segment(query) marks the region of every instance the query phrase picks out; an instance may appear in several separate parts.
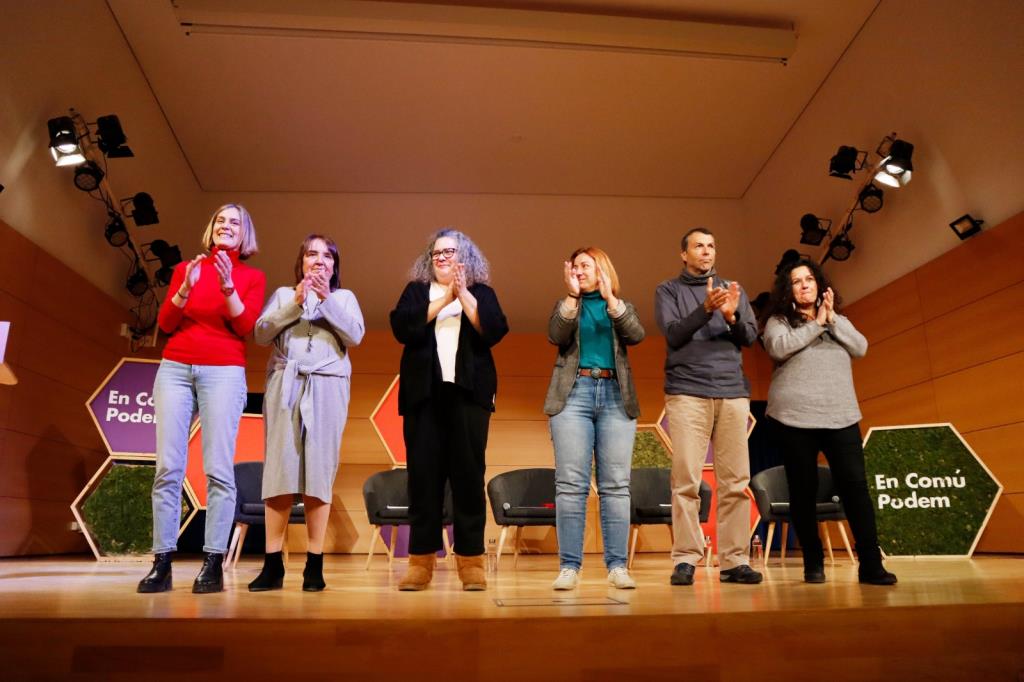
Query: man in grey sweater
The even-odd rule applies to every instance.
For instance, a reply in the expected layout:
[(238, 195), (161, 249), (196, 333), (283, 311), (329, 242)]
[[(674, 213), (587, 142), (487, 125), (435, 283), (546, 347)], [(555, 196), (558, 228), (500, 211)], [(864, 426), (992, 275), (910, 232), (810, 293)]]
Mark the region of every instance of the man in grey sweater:
[(673, 552), (672, 585), (692, 585), (695, 567), (704, 554), (703, 534), (699, 522), (699, 485), (709, 443), (714, 445), (714, 466), (717, 483), (717, 535), (721, 582), (760, 583), (763, 576), (749, 567), (750, 500), (745, 491), (750, 479), (747, 434), (750, 386), (742, 371), (741, 346), (751, 346), (757, 337), (756, 319), (745, 292), (735, 283), (720, 278), (715, 272), (716, 248), (714, 236), (705, 228), (694, 228), (683, 236), (681, 256), (684, 267), (679, 277), (662, 282), (655, 292), (655, 320), (666, 339), (665, 396), (673, 454), (672, 478)]

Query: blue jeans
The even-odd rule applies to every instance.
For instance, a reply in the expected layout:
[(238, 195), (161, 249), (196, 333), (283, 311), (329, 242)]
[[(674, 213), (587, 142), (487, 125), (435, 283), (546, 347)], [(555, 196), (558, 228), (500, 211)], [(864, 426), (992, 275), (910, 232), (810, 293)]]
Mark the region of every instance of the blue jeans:
[(550, 418), (549, 424), (555, 452), (556, 474), (556, 520), (561, 568), (580, 569), (582, 563), (587, 500), (590, 489), (592, 463), (596, 462), (596, 469), (605, 564), (608, 570), (626, 565), (630, 515), (630, 497), (629, 488), (633, 447), (637, 420), (629, 418), (624, 409), (618, 384), (615, 379), (596, 379), (589, 377), (578, 377), (562, 411)]
[(202, 431), (203, 466), (207, 481), (207, 509), (204, 552), (225, 553), (234, 518), (236, 494), (233, 464), (239, 423), (247, 398), (245, 368), (241, 366), (216, 366), (188, 365), (164, 359), (160, 364), (154, 385), (154, 402), (156, 422), (156, 470), (152, 493), (153, 519), (153, 553), (171, 552), (176, 549), (180, 523), (182, 485), (187, 463), (189, 432), (193, 416), (198, 409)]

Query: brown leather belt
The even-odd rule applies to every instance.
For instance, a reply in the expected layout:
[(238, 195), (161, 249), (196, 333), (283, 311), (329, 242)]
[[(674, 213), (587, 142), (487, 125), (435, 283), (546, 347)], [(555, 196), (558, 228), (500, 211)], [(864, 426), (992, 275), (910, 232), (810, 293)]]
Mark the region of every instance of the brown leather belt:
[(605, 379), (615, 378), (616, 374), (615, 370), (610, 369), (592, 368), (579, 368), (578, 372), (578, 376), (587, 376), (596, 379), (602, 378)]

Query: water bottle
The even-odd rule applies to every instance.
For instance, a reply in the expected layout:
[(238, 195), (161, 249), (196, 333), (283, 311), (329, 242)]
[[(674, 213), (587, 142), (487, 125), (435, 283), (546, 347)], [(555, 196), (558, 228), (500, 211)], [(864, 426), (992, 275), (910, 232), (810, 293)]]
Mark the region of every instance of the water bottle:
[(752, 541), (751, 554), (752, 563), (763, 563), (764, 559), (762, 543), (759, 535), (755, 534)]
[(486, 551), (486, 572), (492, 574), (496, 572), (497, 564), (497, 544), (495, 538), (489, 538), (488, 541)]
[(712, 567), (712, 540), (710, 535), (704, 535), (704, 563), (706, 567)]

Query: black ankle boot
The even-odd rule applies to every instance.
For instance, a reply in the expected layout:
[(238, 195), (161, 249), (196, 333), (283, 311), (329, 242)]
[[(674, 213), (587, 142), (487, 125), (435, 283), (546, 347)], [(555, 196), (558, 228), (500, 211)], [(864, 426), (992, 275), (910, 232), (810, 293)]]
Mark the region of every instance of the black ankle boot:
[(858, 568), (858, 577), (860, 583), (873, 585), (890, 586), (897, 583), (897, 577), (892, 573), (887, 571), (880, 562), (879, 563), (867, 566), (862, 562)]
[(193, 584), (192, 592), (197, 594), (204, 593), (213, 593), (223, 591), (223, 563), (224, 555), (219, 553), (205, 553), (203, 564)]
[(326, 586), (323, 576), (323, 553), (318, 554), (307, 552), (307, 558), (305, 567), (303, 573), (303, 583), (302, 590), (308, 592), (316, 592), (323, 591)]
[(283, 585), (283, 578), (285, 574), (285, 568), (283, 563), (282, 552), (265, 553), (263, 568), (260, 573), (248, 586), (249, 592), (257, 592), (281, 589)]
[(137, 590), (138, 593), (155, 593), (168, 591), (172, 589), (172, 552), (154, 554), (153, 564), (149, 573), (138, 583)]

